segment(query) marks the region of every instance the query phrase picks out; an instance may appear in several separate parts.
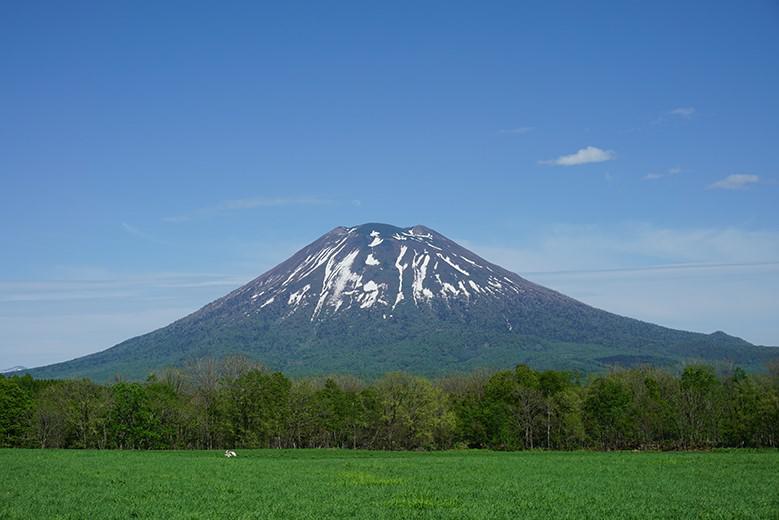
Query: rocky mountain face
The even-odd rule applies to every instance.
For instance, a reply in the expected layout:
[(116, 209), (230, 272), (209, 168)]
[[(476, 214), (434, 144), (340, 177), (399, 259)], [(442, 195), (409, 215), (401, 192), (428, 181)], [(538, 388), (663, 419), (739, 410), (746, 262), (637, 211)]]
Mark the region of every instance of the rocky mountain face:
[(544, 367), (598, 370), (608, 366), (647, 363), (671, 366), (690, 361), (734, 363), (753, 368), (774, 355), (771, 348), (761, 348), (720, 332), (708, 335), (670, 329), (605, 312), (531, 282), (484, 259), (426, 226), (400, 228), (384, 224), (365, 224), (357, 227), (337, 227), (266, 273), (190, 315), (160, 330), (129, 340), (100, 353), (31, 371), (39, 377), (90, 376), (99, 379), (121, 374), (137, 378), (168, 365), (181, 365), (200, 357), (218, 357), (233, 353), (242, 353), (291, 374), (347, 372), (369, 375), (400, 369), (432, 374), (483, 367), (507, 367), (521, 361)]

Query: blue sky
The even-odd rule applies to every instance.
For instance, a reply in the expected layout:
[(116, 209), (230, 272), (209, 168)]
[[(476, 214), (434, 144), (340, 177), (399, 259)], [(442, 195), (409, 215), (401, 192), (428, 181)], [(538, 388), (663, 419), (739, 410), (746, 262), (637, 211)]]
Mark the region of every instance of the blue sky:
[(721, 2), (544, 2), (532, 2), (248, 3), (148, 2), (3, 3), (0, 15), (0, 366), (45, 364), (100, 350), (128, 337), (162, 326), (263, 272), (334, 226), (376, 221), (401, 225), (426, 224), (521, 275), (608, 310), (675, 327), (709, 332), (720, 329), (757, 343), (779, 345), (779, 166), (779, 4), (773, 1)]

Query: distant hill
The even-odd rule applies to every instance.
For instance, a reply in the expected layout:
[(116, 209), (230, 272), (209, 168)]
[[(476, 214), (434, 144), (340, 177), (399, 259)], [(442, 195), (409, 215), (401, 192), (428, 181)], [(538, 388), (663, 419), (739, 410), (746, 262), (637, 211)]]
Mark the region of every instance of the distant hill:
[(180, 366), (194, 359), (241, 353), (292, 375), (346, 372), (369, 376), (397, 369), (432, 375), (483, 367), (507, 367), (522, 361), (539, 368), (564, 368), (595, 372), (616, 365), (650, 364), (671, 367), (693, 361), (758, 368), (769, 359), (779, 357), (779, 349), (759, 347), (724, 333), (702, 334), (671, 329), (603, 311), (536, 284), (486, 260), (427, 227), (400, 228), (384, 224), (367, 224), (349, 228), (335, 228), (269, 271), (236, 290), (168, 326), (121, 343), (104, 351), (66, 362), (30, 370), (35, 377), (90, 377), (101, 381), (119, 375), (136, 379), (167, 366)]
[(26, 371), (27, 369), (26, 367), (20, 366), (15, 366), (7, 369), (1, 370), (0, 369), (0, 374), (4, 374), (7, 375)]

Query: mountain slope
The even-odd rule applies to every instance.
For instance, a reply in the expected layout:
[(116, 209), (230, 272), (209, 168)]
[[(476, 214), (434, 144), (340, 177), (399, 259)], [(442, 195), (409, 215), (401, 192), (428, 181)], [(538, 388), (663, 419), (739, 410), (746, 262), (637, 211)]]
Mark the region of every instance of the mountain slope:
[(295, 374), (350, 372), (368, 375), (399, 369), (434, 374), (483, 366), (506, 366), (525, 361), (540, 367), (565, 367), (591, 371), (615, 364), (651, 363), (670, 366), (690, 359), (755, 366), (779, 352), (718, 332), (710, 335), (674, 330), (603, 311), (533, 283), (482, 258), (425, 226), (402, 228), (381, 224), (367, 224), (350, 228), (337, 227), (269, 271), (236, 290), (162, 329), (126, 341), (105, 351), (32, 371), (38, 377), (86, 376), (104, 380), (118, 374), (138, 378), (164, 366), (180, 365), (199, 357), (242, 353), (260, 360), (274, 368)]
[(2, 370), (0, 370), (0, 374), (7, 375), (9, 375), (20, 372), (23, 372), (27, 370), (26, 367), (25, 367), (18, 365)]

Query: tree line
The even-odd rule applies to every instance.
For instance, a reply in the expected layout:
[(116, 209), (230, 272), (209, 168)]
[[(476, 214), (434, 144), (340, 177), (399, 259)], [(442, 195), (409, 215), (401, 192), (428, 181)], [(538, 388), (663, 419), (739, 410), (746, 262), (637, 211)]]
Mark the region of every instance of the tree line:
[(585, 377), (566, 371), (537, 371), (525, 365), (498, 372), (477, 371), (433, 380), (405, 373), (389, 373), (369, 384), (348, 375), (294, 380), (243, 358), (228, 358), (221, 361), (203, 359), (184, 369), (172, 369), (150, 377), (144, 383), (121, 381), (103, 385), (86, 380), (36, 380), (28, 376), (0, 377), (0, 447), (131, 449), (302, 448), (353, 448), (398, 450), (472, 448), (507, 450), (540, 449), (705, 449), (717, 447), (779, 447), (779, 363), (763, 374), (748, 374), (739, 368), (720, 375), (710, 366), (688, 365), (679, 375), (647, 366)]

